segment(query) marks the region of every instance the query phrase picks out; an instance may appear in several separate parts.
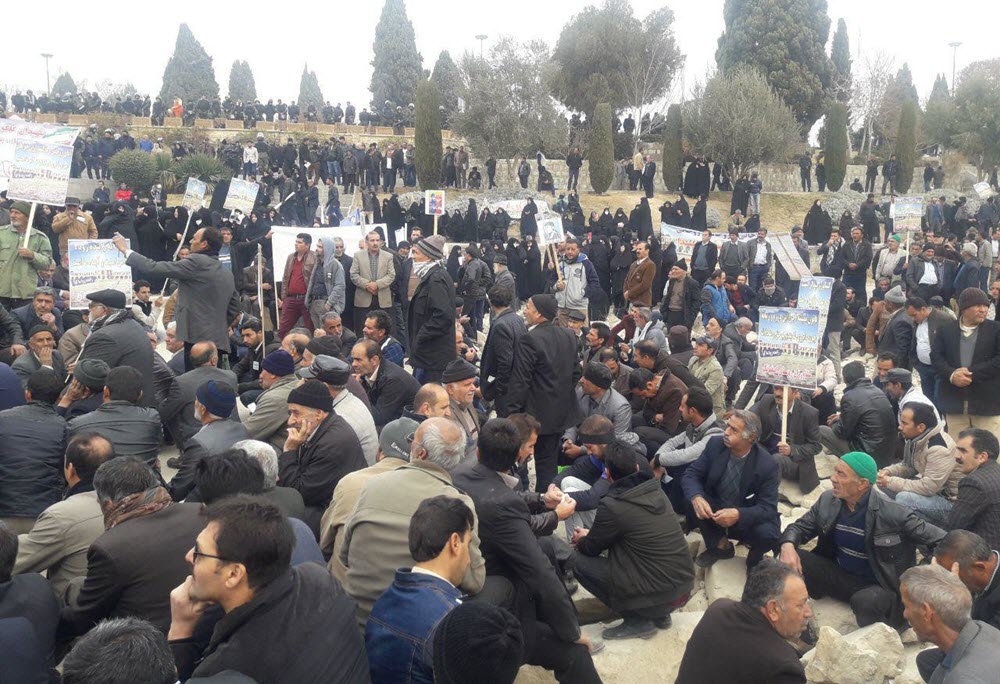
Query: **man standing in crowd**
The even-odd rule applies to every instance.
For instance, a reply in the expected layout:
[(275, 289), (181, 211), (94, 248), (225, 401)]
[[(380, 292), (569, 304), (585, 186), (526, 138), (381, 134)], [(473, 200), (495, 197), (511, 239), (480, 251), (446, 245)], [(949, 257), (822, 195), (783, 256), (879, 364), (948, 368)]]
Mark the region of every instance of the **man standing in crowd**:
[(355, 253), (350, 270), (350, 278), (355, 287), (354, 297), (355, 333), (360, 335), (369, 311), (373, 309), (382, 309), (391, 314), (392, 308), (392, 300), (390, 288), (395, 279), (395, 267), (391, 253), (382, 250), (382, 239), (378, 232), (372, 231), (366, 235), (366, 249)]
[(648, 308), (652, 306), (652, 288), (656, 273), (657, 267), (649, 258), (649, 248), (647, 242), (638, 242), (634, 249), (636, 259), (630, 266), (625, 278), (623, 295), (626, 302)]
[(409, 362), (414, 371), (414, 377), (421, 383), (439, 381), (444, 370), (457, 353), (455, 339), (456, 308), (455, 303), (455, 285), (447, 270), (442, 264), (445, 239), (439, 234), (419, 239), (411, 250), (412, 266), (411, 279), (416, 279), (417, 283), (409, 300), (407, 319), (410, 353)]
[(306, 298), (314, 271), (317, 265), (317, 254), (311, 250), (312, 236), (306, 232), (296, 235), (294, 252), (288, 255), (285, 265), (279, 304), (281, 315), (277, 337), (283, 338), (292, 328), (296, 327), (301, 318), (307, 325), (311, 323)]
[(597, 297), (601, 290), (597, 272), (592, 262), (581, 252), (579, 239), (571, 237), (566, 240), (563, 258), (557, 266), (561, 272), (561, 278), (556, 278), (555, 271), (549, 276), (551, 286), (554, 290), (559, 308), (557, 323), (564, 327), (568, 326), (570, 312), (582, 312), (585, 321), (588, 314), (590, 299)]
[(32, 209), (28, 202), (17, 200), (9, 206), (10, 224), (0, 227), (0, 252), (3, 256), (0, 260), (0, 304), (9, 311), (29, 303), (37, 285), (38, 273), (47, 269), (52, 262), (52, 247), (49, 239), (42, 231), (32, 229), (26, 247), (24, 235), (28, 228), (28, 219)]

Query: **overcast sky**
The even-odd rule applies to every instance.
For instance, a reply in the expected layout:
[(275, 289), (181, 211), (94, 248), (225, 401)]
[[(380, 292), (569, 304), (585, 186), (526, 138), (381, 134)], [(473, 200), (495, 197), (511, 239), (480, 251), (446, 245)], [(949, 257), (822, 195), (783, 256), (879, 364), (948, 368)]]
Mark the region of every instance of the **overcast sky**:
[[(295, 99), (304, 62), (316, 71), (325, 97), (333, 102), (350, 100), (360, 109), (369, 103), (373, 35), (382, 4), (379, 0), (356, 2), (311, 2), (295, 11), (253, 11), (254, 4), (209, 2), (192, 4), (184, 2), (157, 3), (154, 9), (137, 5), (122, 13), (94, 8), (80, 13), (78, 3), (45, 3), (45, 17), (39, 17), (39, 4), (10, 1), (4, 8), (6, 57), (0, 72), (0, 87), (45, 90), (45, 61), (39, 53), (54, 53), (49, 67), (53, 83), (59, 71), (68, 70), (75, 80), (131, 82), (141, 91), (156, 95), (181, 22), (187, 22), (212, 59), (223, 97), (233, 59), (248, 59), (254, 73), (259, 98)], [(901, 0), (828, 0), (832, 35), (839, 17), (847, 19), (852, 55), (857, 59), (859, 43), (863, 54), (881, 50), (895, 56), (897, 66), (908, 61), (921, 99), (927, 97), (937, 72), (945, 72), (951, 82), (952, 52), (947, 43), (963, 41), (958, 51), (958, 69), (972, 61), (998, 56), (994, 21), (986, 21), (984, 0), (953, 0), (931, 11)], [(406, 0), (425, 68), (431, 69), (440, 51), (448, 49), (456, 61), (464, 50), (479, 50), (476, 34), (487, 34), (486, 48), (500, 34), (510, 34), (522, 40), (541, 38), (553, 47), (565, 22), (585, 4), (580, 2), (524, 0), (449, 4), (449, 11), (443, 14), (441, 0)], [(682, 81), (687, 89), (713, 67), (716, 42), (723, 28), (723, 0), (667, 1), (676, 14), (675, 33), (687, 60), (683, 80), (679, 80), (673, 96), (680, 98)], [(638, 17), (664, 4), (662, 0), (632, 0)]]

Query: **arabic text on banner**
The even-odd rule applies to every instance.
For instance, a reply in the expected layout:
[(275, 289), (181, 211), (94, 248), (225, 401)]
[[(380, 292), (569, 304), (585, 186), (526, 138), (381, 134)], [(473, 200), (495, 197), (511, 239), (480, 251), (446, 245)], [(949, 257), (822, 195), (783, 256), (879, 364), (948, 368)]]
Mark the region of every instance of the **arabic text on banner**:
[(86, 309), (88, 305), (87, 295), (106, 289), (118, 290), (124, 293), (128, 302), (132, 300), (132, 269), (124, 263), (127, 258), (114, 245), (111, 239), (83, 240), (68, 240), (70, 300), (69, 309)]

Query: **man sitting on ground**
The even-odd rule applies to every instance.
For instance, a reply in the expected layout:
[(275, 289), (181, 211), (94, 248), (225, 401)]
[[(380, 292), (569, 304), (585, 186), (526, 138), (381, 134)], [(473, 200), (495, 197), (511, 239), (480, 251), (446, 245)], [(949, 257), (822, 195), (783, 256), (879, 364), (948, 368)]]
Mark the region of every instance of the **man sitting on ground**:
[(821, 452), (818, 411), (802, 400), (799, 388), (787, 387), (788, 408), (786, 441), (781, 441), (782, 410), (785, 399), (785, 386), (775, 385), (773, 394), (765, 394), (750, 410), (761, 419), (762, 431), (759, 441), (774, 457), (780, 468), (782, 478), (798, 482), (802, 493), (809, 493), (820, 484), (814, 457)]
[(896, 431), (896, 422), (892, 407), (884, 392), (874, 387), (865, 374), (865, 366), (860, 362), (854, 361), (843, 366), (844, 380), (847, 384), (841, 400), (841, 412), (828, 418), (828, 425), (820, 426), (820, 437), (823, 445), (829, 453), (839, 456), (852, 451), (859, 451), (873, 456), (881, 467), (889, 466), (893, 459)]
[[(671, 610), (686, 601), (693, 585), (694, 569), (685, 537), (657, 480), (649, 474), (641, 472), (633, 454), (619, 445), (611, 445), (604, 457), (605, 475), (611, 484), (609, 491), (600, 501), (591, 529), (577, 528), (572, 539), (577, 551), (571, 560), (579, 582), (604, 603), (623, 616), (624, 624), (603, 631), (604, 639), (648, 638), (656, 633), (656, 628), (669, 628)], [(608, 553), (606, 558), (600, 555), (605, 549)]]
[[(850, 452), (836, 464), (831, 480), (834, 489), (824, 492), (807, 513), (786, 528), (782, 536), (780, 560), (802, 574), (812, 598), (828, 597), (850, 604), (860, 628), (880, 621), (896, 627), (903, 625), (902, 606), (898, 589), (900, 572), (916, 563), (915, 545), (934, 546), (944, 535), (944, 531), (921, 520), (914, 511), (875, 492), (877, 466), (872, 456), (859, 452)], [(815, 551), (805, 551), (798, 548), (815, 538), (819, 538)]]

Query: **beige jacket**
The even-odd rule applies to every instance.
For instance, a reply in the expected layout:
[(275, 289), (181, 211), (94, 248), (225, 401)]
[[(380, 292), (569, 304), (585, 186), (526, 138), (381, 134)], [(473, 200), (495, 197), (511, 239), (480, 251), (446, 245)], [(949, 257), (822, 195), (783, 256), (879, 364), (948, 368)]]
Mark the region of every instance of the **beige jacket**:
[(883, 470), (889, 476), (885, 487), (893, 492), (910, 492), (924, 496), (934, 496), (939, 494), (952, 501), (957, 497), (959, 482), (963, 476), (955, 460), (955, 441), (939, 424), (914, 440), (907, 440), (904, 446), (904, 454), (902, 462), (894, 464)]
[(378, 287), (377, 294), (377, 306), (384, 309), (392, 307), (392, 300), (390, 287), (395, 279), (395, 268), (393, 258), (389, 252), (381, 250), (378, 257), (377, 272), (373, 277), (369, 256), (367, 250), (355, 252), (350, 270), (350, 278), (355, 287), (354, 306), (359, 307), (373, 307), (374, 296), (364, 288), (370, 281), (375, 281)]
[(75, 240), (98, 239), (97, 227), (91, 215), (85, 212), (79, 212), (76, 219), (71, 218), (65, 211), (55, 215), (52, 221), (52, 229), (59, 237), (60, 254), (68, 254), (68, 242), (71, 238)]
[(364, 487), (373, 477), (398, 469), (408, 462), (392, 457), (387, 457), (367, 468), (347, 474), (337, 484), (330, 504), (323, 516), (320, 527), (320, 547), (324, 555), (329, 557), (328, 570), (343, 586), (346, 581), (347, 569), (340, 560), (340, 554), (343, 543), (345, 526), (349, 521)]
[(58, 350), (67, 366), (75, 363), (82, 349), (84, 343), (90, 332), (89, 326), (83, 322), (66, 331), (59, 340), (58, 346)]
[(253, 439), (268, 442), (277, 449), (280, 453), (284, 451), (284, 444), (287, 437), (288, 403), (288, 396), (298, 383), (298, 378), (292, 374), (278, 379), (274, 385), (260, 394), (255, 403), (255, 409), (251, 412), (240, 411), (240, 419)]
[(95, 492), (91, 491), (73, 495), (64, 500), (54, 504), (41, 513), (30, 533), (20, 535), (14, 574), (45, 572), (56, 594), (62, 597), (73, 578), (85, 578), (88, 566), (87, 553), (92, 543), (105, 532), (104, 519)]
[(725, 412), (725, 396), (724, 375), (722, 367), (715, 355), (703, 362), (697, 356), (692, 356), (688, 363), (688, 367), (697, 379), (702, 381), (713, 400), (713, 407), (717, 418), (722, 419)]
[[(424, 460), (409, 463), (395, 470), (372, 479), (364, 486), (353, 514), (345, 527), (344, 538), (339, 557), (347, 569), (344, 588), (358, 604), (359, 624), (364, 625), (375, 602), (394, 580), (397, 569), (412, 566), (414, 562), (407, 546), (410, 522), (420, 503), (425, 499), (440, 495), (461, 499), (475, 514), (474, 501), (454, 486), (450, 474), (440, 466)], [(460, 587), (465, 593), (476, 594), (482, 589), (485, 579), (485, 562), (480, 551), (477, 519), (473, 528), (469, 551), (471, 564)]]

